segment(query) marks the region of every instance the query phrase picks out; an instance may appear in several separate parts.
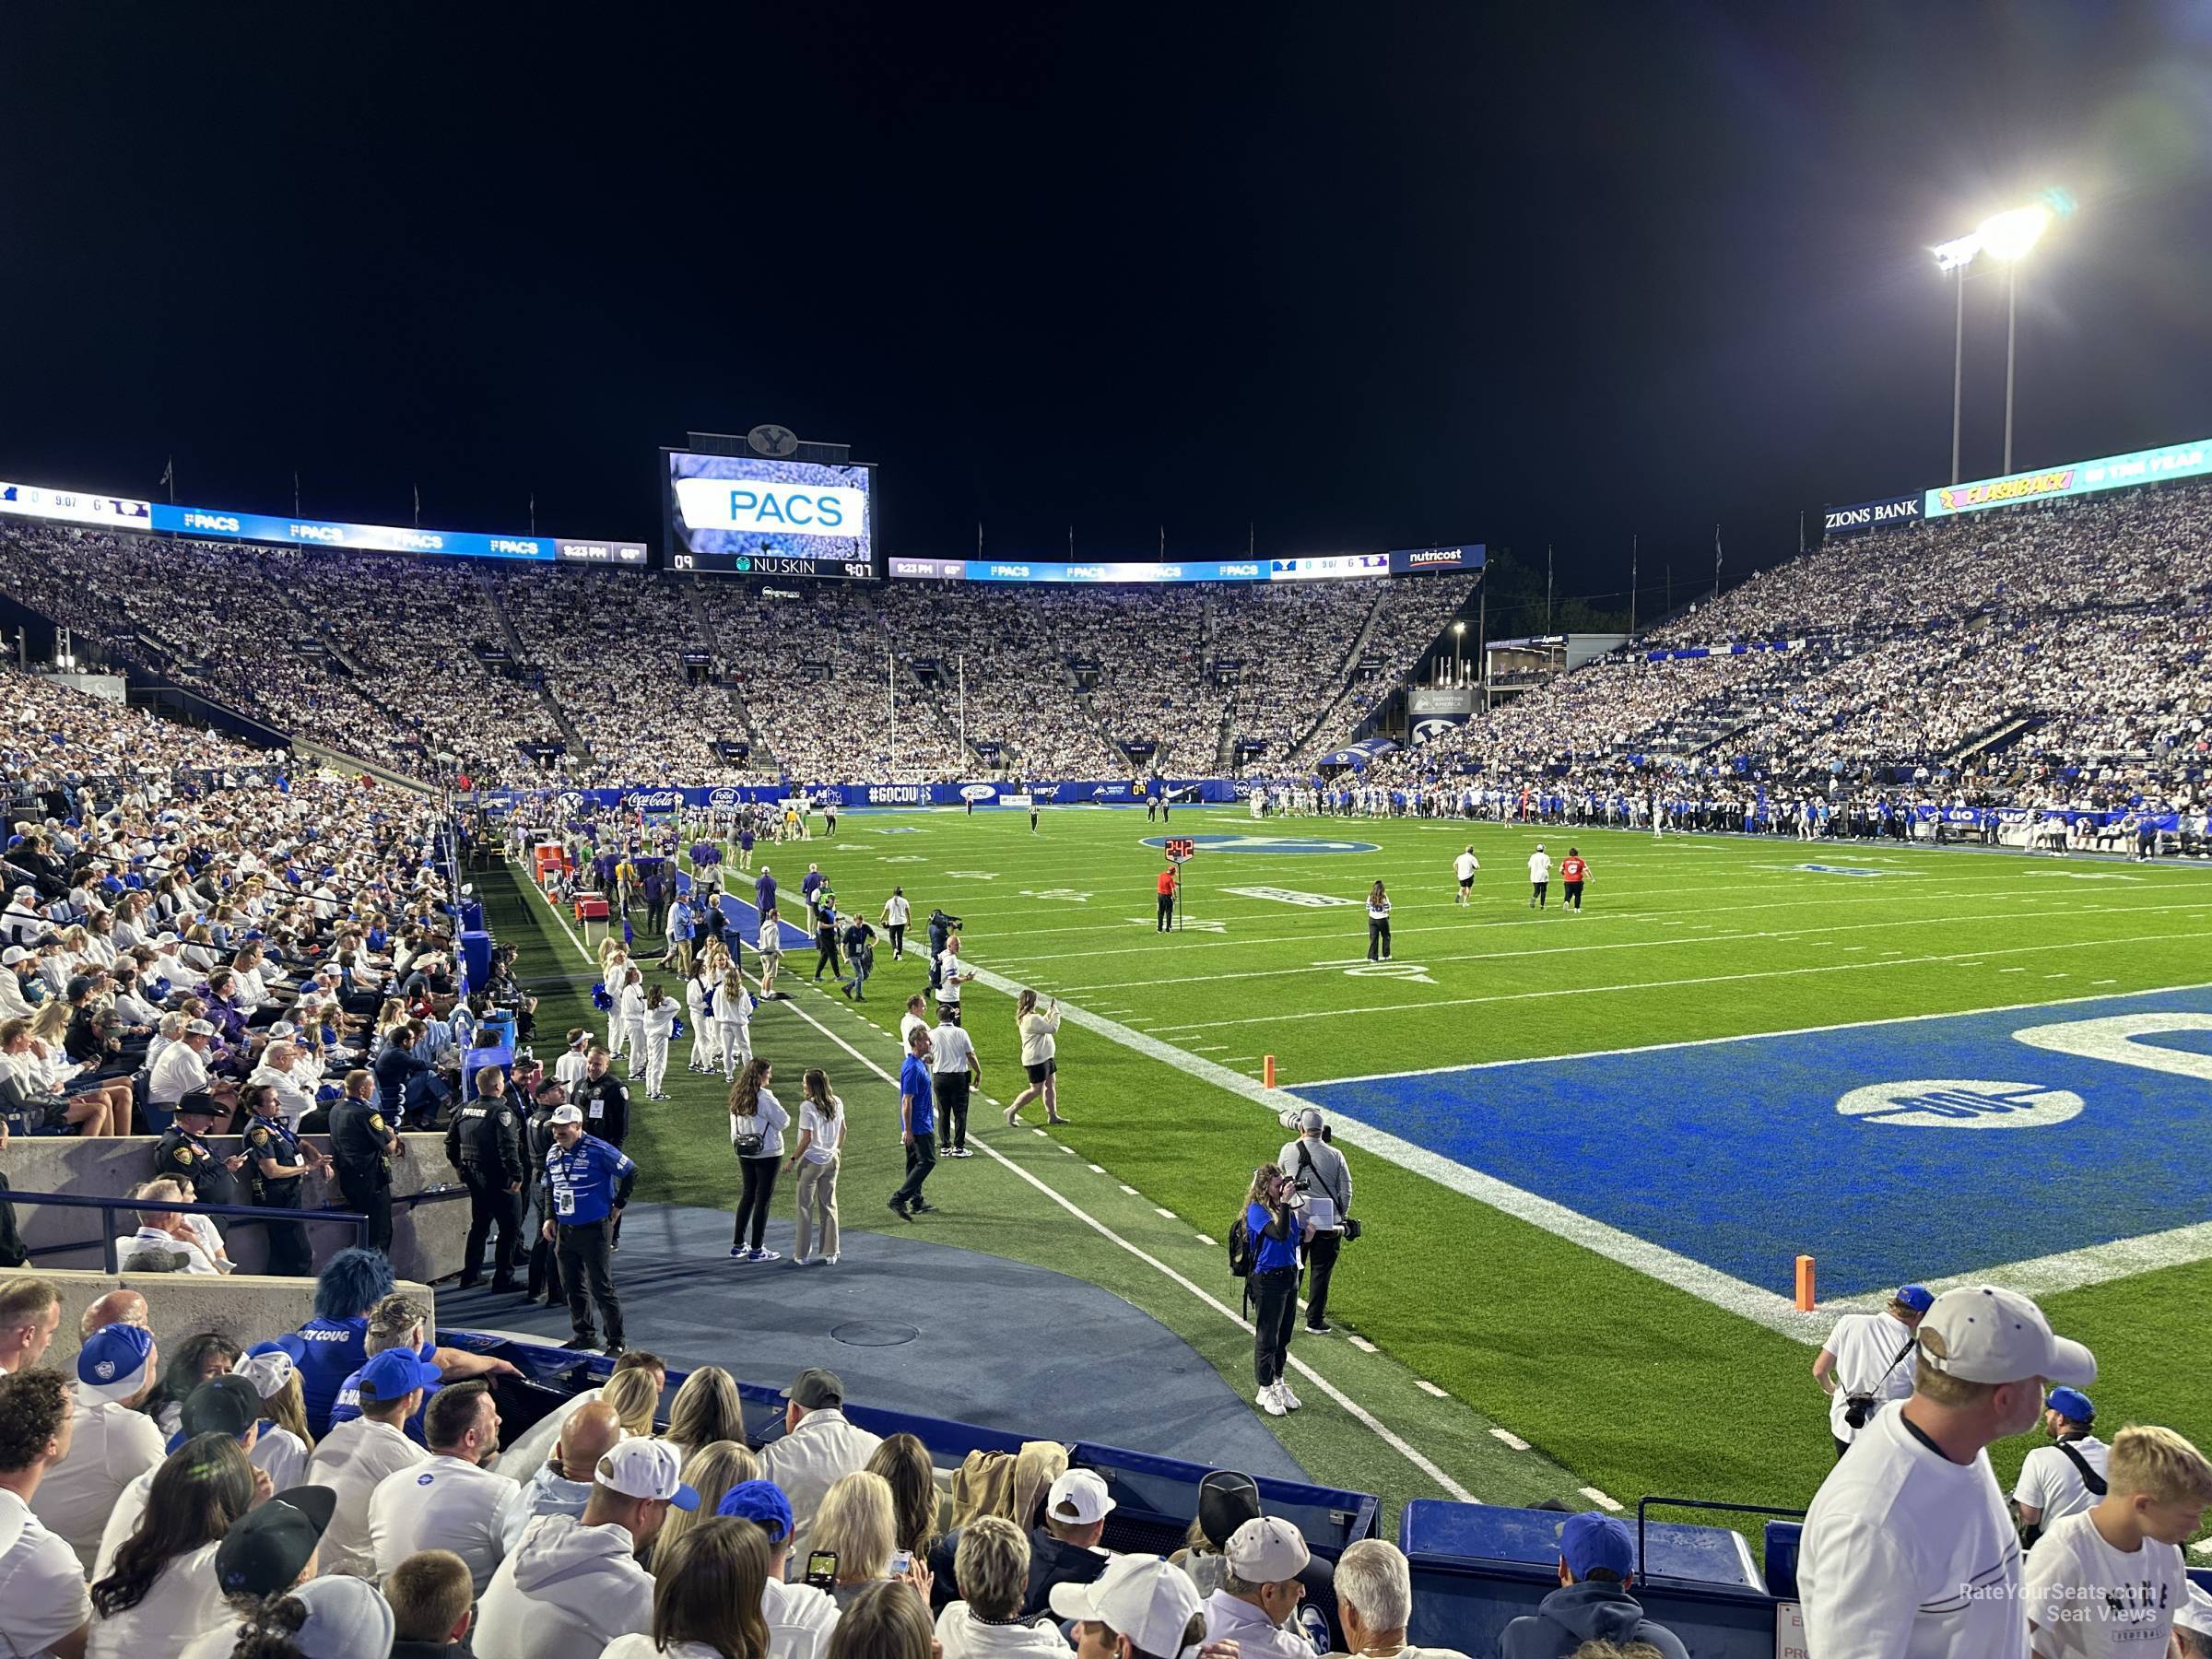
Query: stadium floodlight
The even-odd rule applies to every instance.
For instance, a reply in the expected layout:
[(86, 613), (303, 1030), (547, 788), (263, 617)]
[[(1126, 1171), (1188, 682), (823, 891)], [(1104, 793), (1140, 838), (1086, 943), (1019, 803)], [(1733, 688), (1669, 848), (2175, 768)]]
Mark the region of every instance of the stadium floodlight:
[(1999, 261), (2015, 262), (2030, 253), (2049, 226), (2053, 218), (2049, 210), (2040, 206), (2030, 206), (1992, 216), (1978, 227), (1974, 236), (1982, 250)]
[(1953, 276), (1957, 287), (1956, 303), (1951, 483), (1960, 482), (1960, 440), (1963, 352), (1963, 285), (1968, 269), (1983, 253), (2007, 266), (2007, 344), (2004, 473), (2013, 471), (2014, 400), (2017, 329), (2018, 265), (2034, 248), (2057, 215), (2072, 212), (2074, 201), (2062, 191), (2046, 192), (2041, 202), (1997, 213), (1983, 219), (1972, 233), (1932, 247), (1940, 272)]

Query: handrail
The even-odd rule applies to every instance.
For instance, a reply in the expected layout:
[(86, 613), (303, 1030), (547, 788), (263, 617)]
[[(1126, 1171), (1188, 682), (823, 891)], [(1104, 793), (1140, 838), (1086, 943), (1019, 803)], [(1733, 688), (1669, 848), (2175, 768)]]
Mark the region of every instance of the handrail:
[[(194, 1214), (263, 1220), (287, 1220), (352, 1227), (356, 1245), (367, 1246), (369, 1218), (364, 1213), (329, 1206), (315, 1209), (143, 1200), (127, 1197), (101, 1197), (8, 1189), (4, 1195), (7, 1201), (69, 1208), (99, 1209), (106, 1216), (119, 1210), (156, 1208), (167, 1213)], [(393, 1202), (412, 1208), (425, 1203), (447, 1202), (468, 1196), (465, 1184), (444, 1183), (414, 1193), (394, 1195)], [(103, 1219), (102, 1238), (99, 1241), (105, 1273), (119, 1272), (113, 1228)], [(52, 1253), (92, 1247), (88, 1243), (42, 1247), (34, 1253)]]

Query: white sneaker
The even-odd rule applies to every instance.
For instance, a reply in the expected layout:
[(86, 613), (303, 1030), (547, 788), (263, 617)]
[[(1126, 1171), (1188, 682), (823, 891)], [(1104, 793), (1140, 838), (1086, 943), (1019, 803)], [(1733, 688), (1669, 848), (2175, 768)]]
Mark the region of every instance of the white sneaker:
[(1255, 1396), (1256, 1405), (1267, 1415), (1277, 1417), (1286, 1415), (1288, 1408), (1281, 1398), (1277, 1385), (1268, 1385), (1260, 1388)]
[(1279, 1380), (1276, 1385), (1278, 1397), (1288, 1410), (1295, 1410), (1300, 1408), (1302, 1403), (1292, 1390), (1286, 1378)]
[(818, 1256), (816, 1260), (830, 1265), (837, 1265), (840, 1259), (839, 1253), (831, 1253), (826, 1256)]

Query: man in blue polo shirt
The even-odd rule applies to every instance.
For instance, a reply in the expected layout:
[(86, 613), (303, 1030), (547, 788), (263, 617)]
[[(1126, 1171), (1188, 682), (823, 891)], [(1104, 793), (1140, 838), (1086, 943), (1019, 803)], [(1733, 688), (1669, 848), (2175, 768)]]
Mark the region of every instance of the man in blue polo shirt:
[(771, 866), (763, 862), (755, 883), (755, 909), (762, 916), (776, 907), (778, 886), (771, 871)]
[(931, 1041), (927, 1028), (917, 1026), (908, 1033), (908, 1056), (903, 1064), (900, 1080), (902, 1135), (906, 1153), (907, 1177), (888, 1201), (888, 1206), (902, 1218), (911, 1221), (916, 1214), (932, 1212), (935, 1208), (922, 1198), (922, 1187), (935, 1165), (935, 1122), (929, 1059)]
[(558, 1246), (561, 1280), (567, 1288), (574, 1336), (564, 1346), (574, 1350), (598, 1347), (591, 1308), (595, 1303), (607, 1329), (606, 1353), (618, 1354), (624, 1347), (621, 1306), (610, 1275), (614, 1225), (630, 1198), (637, 1166), (619, 1149), (584, 1132), (582, 1112), (571, 1102), (555, 1109), (550, 1120), (554, 1141), (545, 1159), (553, 1213), (544, 1225), (544, 1236)]

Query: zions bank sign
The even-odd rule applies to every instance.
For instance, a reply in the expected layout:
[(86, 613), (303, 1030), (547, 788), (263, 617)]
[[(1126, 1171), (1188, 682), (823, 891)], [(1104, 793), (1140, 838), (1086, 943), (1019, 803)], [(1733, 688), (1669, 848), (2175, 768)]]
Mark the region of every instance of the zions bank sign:
[(1920, 523), (1923, 517), (1923, 497), (1917, 493), (1843, 507), (1825, 509), (1823, 523), (1824, 537), (1853, 535), (1893, 524)]

